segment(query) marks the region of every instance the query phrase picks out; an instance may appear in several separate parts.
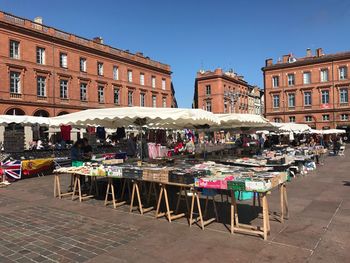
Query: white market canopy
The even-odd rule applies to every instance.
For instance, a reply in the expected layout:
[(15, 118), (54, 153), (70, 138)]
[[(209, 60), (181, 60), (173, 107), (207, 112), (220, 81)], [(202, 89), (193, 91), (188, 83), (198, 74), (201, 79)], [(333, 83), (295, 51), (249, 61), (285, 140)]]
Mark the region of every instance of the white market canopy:
[(271, 122), (272, 125), (277, 128), (279, 132), (284, 132), (303, 133), (307, 133), (311, 132), (312, 128), (305, 124), (289, 123), (279, 123)]
[(340, 129), (330, 129), (326, 130), (311, 130), (311, 133), (318, 134), (342, 134), (346, 133), (346, 130)]
[(23, 115), (0, 115), (0, 125), (7, 125), (11, 123), (14, 123), (24, 125), (35, 125), (46, 126), (50, 126), (50, 118), (42, 117), (31, 116)]
[(135, 125), (140, 126), (146, 125), (151, 128), (154, 127), (175, 128), (194, 128), (206, 125), (210, 126), (219, 124), (219, 120), (213, 113), (198, 109), (165, 108), (135, 107), (118, 107), (114, 108), (91, 109), (51, 118), (51, 124), (55, 126), (64, 125), (68, 125), (85, 126), (89, 125), (98, 126), (102, 126), (108, 128), (126, 127)]
[(250, 114), (239, 114), (232, 113), (228, 114), (214, 114), (219, 118), (220, 122), (220, 126), (216, 126), (221, 129), (226, 129), (245, 128), (271, 128), (272, 126), (270, 122), (266, 119), (260, 115)]

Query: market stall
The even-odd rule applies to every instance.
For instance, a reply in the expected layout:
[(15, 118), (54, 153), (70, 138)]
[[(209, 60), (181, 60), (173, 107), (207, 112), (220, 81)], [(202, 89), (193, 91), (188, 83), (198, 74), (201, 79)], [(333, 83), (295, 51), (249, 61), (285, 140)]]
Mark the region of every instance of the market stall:
[[(286, 205), (286, 193), (284, 185), (287, 177), (285, 173), (263, 172), (251, 169), (212, 163), (202, 163), (198, 160), (187, 160), (174, 158), (171, 163), (158, 162), (154, 163), (144, 162), (125, 163), (121, 164), (114, 160), (102, 163), (87, 163), (83, 166), (57, 169), (55, 177), (55, 196), (61, 197), (67, 195), (75, 199), (77, 194), (80, 202), (92, 197), (96, 187), (95, 185), (96, 179), (92, 180), (89, 193), (84, 195), (80, 183), (81, 176), (89, 176), (95, 178), (108, 178), (105, 200), (105, 204), (108, 204), (109, 195), (112, 195), (112, 203), (114, 208), (124, 204), (125, 193), (127, 186), (131, 183), (130, 212), (134, 210), (134, 202), (138, 203), (138, 210), (143, 214), (155, 209), (155, 218), (165, 216), (169, 222), (184, 216), (188, 214), (190, 225), (196, 222), (203, 228), (213, 220), (205, 220), (209, 197), (210, 196), (215, 207), (215, 201), (214, 196), (219, 192), (231, 198), (232, 223), (231, 231), (245, 232), (250, 231), (263, 236), (266, 240), (269, 230), (268, 207), (266, 194), (277, 187), (281, 189), (281, 198), (283, 205), (282, 217), (283, 219)], [(170, 128), (174, 129), (187, 128), (230, 128), (249, 127), (264, 128), (270, 126), (267, 120), (260, 117), (255, 117), (248, 120), (243, 116), (230, 114), (220, 125), (221, 121), (217, 116), (202, 110), (176, 109), (128, 108), (89, 110), (53, 118), (52, 122), (56, 125), (99, 125), (112, 128), (129, 125), (147, 126), (147, 128)], [(244, 227), (238, 220), (235, 193), (243, 191), (253, 192), (255, 197), (262, 203), (263, 210), (264, 226), (260, 232), (257, 228), (253, 229)], [(62, 193), (59, 177), (60, 173), (72, 174), (73, 182), (72, 192)], [(178, 198), (176, 210), (172, 211), (169, 202), (168, 187), (177, 187)], [(156, 197), (156, 206), (145, 207), (141, 190), (145, 186), (148, 190), (147, 201), (152, 194)], [(191, 191), (191, 209), (186, 213), (178, 213), (178, 204), (184, 199), (189, 209), (187, 197)], [(119, 200), (115, 198), (115, 187), (112, 179), (120, 180), (121, 194)], [(206, 203), (202, 214), (201, 196), (206, 197)], [(198, 208), (199, 217), (193, 218), (195, 203)], [(161, 204), (164, 200), (166, 209), (161, 212)], [(209, 193), (206, 189), (214, 192)]]

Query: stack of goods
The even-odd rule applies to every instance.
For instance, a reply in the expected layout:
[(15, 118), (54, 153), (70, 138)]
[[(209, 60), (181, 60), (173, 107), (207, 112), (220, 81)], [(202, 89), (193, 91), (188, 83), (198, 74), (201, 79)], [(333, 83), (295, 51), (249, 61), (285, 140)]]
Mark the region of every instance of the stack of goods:
[(272, 158), (267, 159), (267, 164), (274, 165), (281, 165), (288, 164), (292, 163), (294, 159), (293, 156), (287, 155), (282, 155), (284, 156), (280, 156)]
[(123, 175), (123, 168), (119, 166), (113, 165), (111, 165), (106, 167), (107, 175), (107, 176), (121, 178)]
[(90, 175), (93, 176), (105, 176), (107, 175), (107, 171), (106, 168), (102, 165), (98, 166), (92, 166), (90, 169)]
[(265, 166), (267, 162), (265, 159), (249, 158), (240, 158), (236, 159), (226, 160), (227, 163), (231, 163), (239, 165), (256, 166)]
[(123, 177), (130, 179), (138, 179), (136, 180), (142, 179), (143, 171), (141, 168), (133, 166), (123, 166), (122, 169), (123, 173)]
[(86, 166), (81, 166), (79, 167), (62, 167), (54, 170), (54, 173), (68, 173), (84, 175), (90, 175), (90, 167)]
[(20, 152), (24, 152), (25, 142), (24, 130), (5, 130), (4, 135), (4, 148), (5, 152), (9, 153)]
[(213, 189), (227, 189), (227, 182), (235, 179), (239, 174), (240, 168), (222, 165), (220, 164), (216, 164), (212, 162), (207, 162), (195, 166), (195, 169), (201, 169), (205, 171), (207, 175), (203, 177), (195, 178), (195, 186), (200, 188)]
[(268, 158), (267, 160), (267, 164), (270, 165), (281, 165), (286, 164), (286, 158), (284, 157), (274, 157), (272, 158)]
[(162, 168), (156, 167), (145, 167), (147, 168), (143, 168), (142, 180), (151, 181), (162, 182), (166, 183), (168, 182), (169, 174), (169, 168), (165, 167), (160, 167)]
[(184, 169), (174, 169), (176, 170), (171, 170), (169, 173), (169, 182), (183, 184), (194, 184), (197, 178), (205, 176), (206, 172), (205, 170)]
[(105, 165), (114, 165), (121, 164), (125, 161), (122, 159), (111, 159), (107, 160), (103, 160), (102, 163)]
[(172, 164), (174, 164), (175, 159), (167, 158), (153, 158), (155, 159), (150, 159), (147, 163), (154, 164), (161, 166), (166, 166)]
[(263, 156), (266, 158), (272, 158), (276, 156), (276, 152), (275, 151), (271, 151), (265, 150), (264, 151), (262, 155)]
[(213, 189), (227, 189), (227, 182), (235, 179), (235, 175), (219, 174), (217, 174), (213, 176), (209, 176), (195, 179), (195, 186), (200, 188)]
[(236, 191), (245, 191), (264, 192), (269, 190), (287, 181), (287, 173), (283, 172), (275, 172), (273, 173), (264, 173), (246, 174), (234, 179), (233, 181), (229, 181), (227, 185), (228, 189)]

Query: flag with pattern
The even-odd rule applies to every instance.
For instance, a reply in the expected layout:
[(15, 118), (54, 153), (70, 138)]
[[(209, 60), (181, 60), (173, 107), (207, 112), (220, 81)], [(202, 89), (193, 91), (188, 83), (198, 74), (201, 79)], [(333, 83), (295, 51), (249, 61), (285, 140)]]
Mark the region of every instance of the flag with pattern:
[(1, 169), (0, 173), (4, 175), (8, 178), (14, 179), (16, 180), (21, 179), (21, 161), (19, 160), (10, 160), (2, 163), (0, 163), (1, 167)]

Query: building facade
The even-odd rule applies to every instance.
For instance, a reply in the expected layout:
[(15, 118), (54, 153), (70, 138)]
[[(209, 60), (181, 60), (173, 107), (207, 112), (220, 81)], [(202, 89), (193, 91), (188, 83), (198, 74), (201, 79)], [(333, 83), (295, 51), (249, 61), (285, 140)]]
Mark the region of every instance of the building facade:
[(139, 52), (135, 54), (105, 45), (101, 37), (90, 40), (43, 25), (42, 19), (38, 18), (33, 21), (2, 12), (0, 12), (0, 77), (1, 81), (0, 90), (0, 114), (11, 114), (45, 116), (55, 116), (85, 109), (121, 106), (170, 107), (176, 105), (175, 93), (172, 83), (170, 66), (150, 59)]
[(350, 52), (346, 52), (326, 55), (320, 47), (313, 55), (311, 49), (307, 49), (305, 57), (297, 58), (292, 55), (284, 55), (283, 59), (274, 64), (272, 59), (267, 59), (265, 65), (262, 69), (264, 76), (265, 98), (265, 115), (269, 120), (277, 122), (289, 122), (304, 123), (316, 129), (343, 128), (350, 128), (350, 122), (349, 118), (350, 112), (348, 92), (350, 84), (350, 80), (348, 76), (348, 69), (350, 62)]
[(262, 97), (263, 91), (259, 88), (256, 86), (252, 86), (249, 88), (248, 99), (248, 113), (251, 114), (262, 115), (263, 113), (263, 102)]
[(260, 95), (257, 88), (248, 84), (243, 78), (232, 71), (225, 72), (220, 68), (218, 68), (213, 71), (201, 71), (197, 73), (195, 82), (193, 108), (198, 108), (213, 112), (214, 113), (250, 113), (255, 114), (259, 111), (255, 107), (255, 101)]

